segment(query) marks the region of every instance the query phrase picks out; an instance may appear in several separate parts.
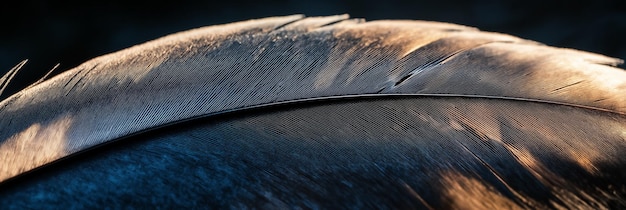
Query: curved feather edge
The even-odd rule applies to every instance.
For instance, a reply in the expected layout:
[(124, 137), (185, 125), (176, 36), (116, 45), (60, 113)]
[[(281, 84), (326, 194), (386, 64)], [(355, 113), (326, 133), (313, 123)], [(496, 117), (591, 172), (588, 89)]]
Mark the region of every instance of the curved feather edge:
[(626, 206), (626, 189), (622, 169), (626, 162), (622, 154), (626, 149), (624, 115), (593, 109), (533, 101), (521, 101), (461, 96), (370, 95), (351, 98), (337, 97), (264, 107), (227, 113), (176, 125), (135, 136), (91, 151), (61, 164), (55, 164), (3, 186), (0, 190), (0, 205), (27, 208), (95, 207), (105, 205), (112, 208), (149, 205), (170, 208), (205, 206), (216, 209), (233, 208), (298, 208), (325, 209), (344, 208), (399, 209), (429, 208), (442, 209), (474, 208), (481, 209), (545, 209), (549, 208), (616, 209)]
[(0, 181), (7, 179), (88, 148), (158, 126), (213, 113), (284, 101), (331, 96), (370, 94), (450, 94), (526, 98), (600, 108), (621, 113), (626, 112), (626, 71), (609, 66), (620, 64), (620, 60), (581, 51), (555, 48), (503, 34), (481, 32), (474, 28), (451, 24), (420, 21), (376, 21), (368, 22), (358, 19), (349, 19), (347, 15), (305, 18), (300, 15), (269, 18), (201, 28), (175, 34), (94, 59), (48, 80), (17, 93), (0, 102)]

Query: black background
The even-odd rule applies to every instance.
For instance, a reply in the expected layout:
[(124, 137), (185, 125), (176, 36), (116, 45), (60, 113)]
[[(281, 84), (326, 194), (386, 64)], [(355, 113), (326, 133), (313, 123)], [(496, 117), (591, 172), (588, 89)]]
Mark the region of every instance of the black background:
[(118, 50), (175, 32), (203, 26), (277, 15), (304, 14), (310, 16), (341, 14), (347, 13), (352, 16), (369, 20), (384, 19), (415, 19), (450, 22), (477, 27), (483, 30), (506, 33), (556, 46), (586, 50), (626, 60), (626, 0), (600, 1), (560, 0), (556, 1), (538, 0), (510, 1), (466, 0), (390, 1), (376, 0), (327, 0), (309, 1), (287, 0), (260, 1), (240, 0), (218, 1), (197, 1), (181, 0), (164, 2), (156, 1), (130, 1), (116, 0), (96, 2), (30, 1), (4, 1), (0, 7), (0, 21), (4, 29), (0, 34), (0, 75), (7, 71), (21, 60), (30, 59), (28, 63), (16, 77), (8, 91), (12, 92), (39, 78), (56, 64), (61, 63), (57, 73), (73, 67), (91, 58)]

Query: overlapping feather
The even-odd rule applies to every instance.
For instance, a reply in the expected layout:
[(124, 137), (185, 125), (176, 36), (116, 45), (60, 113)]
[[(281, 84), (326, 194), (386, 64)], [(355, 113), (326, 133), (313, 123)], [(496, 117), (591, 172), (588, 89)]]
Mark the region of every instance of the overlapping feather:
[[(253, 123), (241, 131), (258, 129), (262, 133), (278, 124), (285, 128), (278, 136), (258, 138), (274, 141), (300, 135), (333, 139), (349, 138), (348, 143), (330, 143), (320, 146), (307, 145), (318, 156), (329, 155), (328, 150), (346, 144), (365, 144), (345, 151), (360, 153), (398, 164), (404, 163), (393, 159), (410, 155), (450, 155), (432, 167), (414, 166), (381, 177), (430, 170), (450, 185), (490, 186), (460, 173), (457, 169), (441, 172), (442, 164), (453, 164), (456, 157), (473, 157), (469, 164), (481, 164), (480, 170), (488, 170), (501, 185), (496, 191), (501, 193), (505, 188), (515, 195), (504, 196), (514, 204), (525, 207), (555, 207), (624, 205), (624, 188), (611, 195), (606, 185), (591, 191), (564, 189), (574, 182), (563, 175), (578, 170), (592, 175), (583, 177), (615, 177), (602, 170), (621, 168), (626, 161), (620, 156), (626, 149), (626, 71), (613, 67), (621, 61), (603, 56), (574, 50), (554, 48), (503, 34), (483, 32), (468, 27), (443, 23), (416, 21), (366, 21), (340, 16), (306, 18), (297, 15), (247, 21), (186, 31), (94, 59), (64, 73), (9, 97), (0, 103), (0, 182), (89, 148), (138, 133), (183, 121), (272, 104), (359, 97), (382, 98), (383, 102), (359, 102), (352, 105), (329, 105), (314, 109), (315, 116), (305, 111), (287, 111), (268, 118), (276, 120)], [(504, 164), (510, 160), (512, 173), (522, 173), (549, 189), (541, 192), (568, 192), (561, 195), (552, 194), (549, 201), (538, 201), (527, 192), (521, 192), (512, 184), (519, 176), (506, 177), (507, 167), (499, 168), (493, 164)], [(297, 144), (284, 140), (275, 161), (290, 170), (292, 158), (277, 158)], [(305, 122), (303, 127), (280, 123), (290, 113)], [(318, 131), (317, 123), (333, 120), (347, 125)], [(257, 137), (228, 137), (232, 130), (222, 135), (231, 141), (251, 141)], [(387, 151), (380, 141), (368, 145), (358, 139), (371, 141), (380, 140), (394, 146)], [(423, 207), (443, 205), (432, 204), (435, 195), (428, 195)], [(342, 165), (325, 159), (312, 166)], [(406, 181), (408, 188), (419, 187), (418, 182)], [(558, 161), (571, 164), (559, 171)], [(398, 94), (413, 98), (394, 101)], [(344, 154), (336, 160), (354, 161)], [(403, 145), (423, 152), (402, 150)], [(407, 158), (405, 165), (422, 159)], [(386, 119), (390, 115), (397, 115), (399, 120)], [(262, 152), (274, 146), (259, 146)], [(355, 132), (348, 125), (360, 127)], [(429, 131), (412, 132), (411, 128)]]

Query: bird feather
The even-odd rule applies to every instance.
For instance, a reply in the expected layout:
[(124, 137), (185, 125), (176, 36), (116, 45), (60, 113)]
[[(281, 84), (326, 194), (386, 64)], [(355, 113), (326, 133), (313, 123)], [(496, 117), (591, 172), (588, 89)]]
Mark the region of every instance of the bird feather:
[[(152, 179), (164, 189), (175, 190), (172, 186), (179, 185), (196, 193), (172, 193), (192, 200), (233, 207), (268, 205), (272, 207), (297, 206), (314, 207), (407, 204), (399, 207), (439, 208), (488, 205), (529, 208), (615, 207), (625, 205), (626, 186), (623, 181), (609, 182), (623, 178), (626, 159), (620, 156), (626, 149), (626, 71), (615, 67), (621, 60), (587, 52), (552, 47), (508, 35), (481, 31), (470, 27), (438, 22), (386, 20), (369, 22), (344, 15), (321, 17), (295, 15), (261, 19), (201, 28), (178, 33), (96, 58), (0, 101), (0, 181), (7, 183), (25, 173), (55, 162), (62, 163), (72, 156), (111, 142), (128, 142), (128, 148), (117, 148), (99, 156), (86, 156), (84, 163), (76, 163), (60, 171), (80, 171), (83, 167), (95, 172), (73, 172), (39, 179), (53, 187), (68, 183), (83, 189), (84, 179), (107, 176), (121, 186), (132, 186), (126, 191), (103, 193), (92, 198), (103, 202), (109, 196), (120, 198), (124, 195), (141, 193), (141, 186), (154, 185), (137, 178)], [(155, 204), (161, 202), (183, 205), (178, 199), (153, 199), (168, 194), (155, 188), (153, 194), (136, 202)], [(197, 164), (204, 166), (192, 172), (205, 182), (178, 177)], [(28, 200), (28, 193), (4, 193), (2, 197)], [(144, 172), (120, 173), (138, 164), (146, 168)], [(168, 174), (168, 166), (180, 166), (175, 178)], [(41, 192), (41, 184), (24, 189)], [(136, 163), (128, 165), (115, 164), (116, 160)], [(193, 155), (175, 156), (185, 151)]]

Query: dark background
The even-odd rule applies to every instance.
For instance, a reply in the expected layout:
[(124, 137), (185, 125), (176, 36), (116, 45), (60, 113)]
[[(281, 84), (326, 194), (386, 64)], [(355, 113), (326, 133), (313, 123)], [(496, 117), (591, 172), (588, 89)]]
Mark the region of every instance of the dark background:
[(369, 20), (382, 19), (417, 19), (450, 22), (477, 27), (483, 30), (506, 33), (556, 46), (586, 50), (626, 60), (626, 0), (602, 1), (560, 0), (556, 1), (538, 0), (509, 1), (469, 0), (433, 0), (423, 1), (361, 0), (320, 0), (314, 1), (280, 0), (266, 1), (232, 0), (215, 2), (181, 0), (165, 2), (155, 1), (130, 1), (116, 0), (95, 2), (83, 1), (24, 1), (4, 2), (0, 8), (0, 22), (4, 29), (0, 34), (0, 75), (7, 71), (21, 60), (29, 58), (29, 62), (17, 76), (7, 92), (13, 92), (36, 80), (56, 64), (61, 63), (57, 73), (73, 67), (93, 57), (112, 52), (175, 32), (203, 26), (277, 15), (304, 14), (308, 16), (328, 15), (348, 13), (352, 16)]

